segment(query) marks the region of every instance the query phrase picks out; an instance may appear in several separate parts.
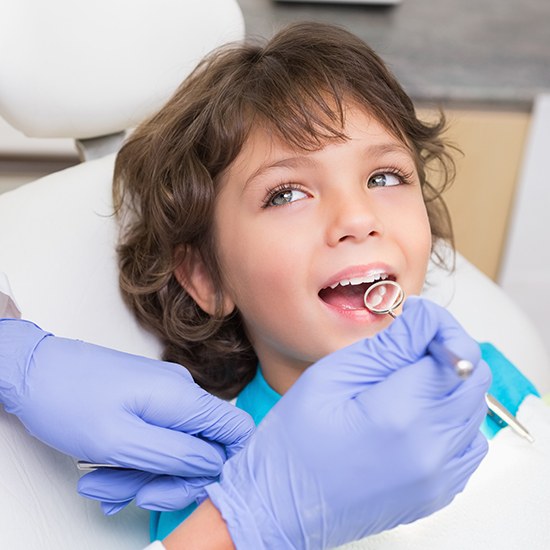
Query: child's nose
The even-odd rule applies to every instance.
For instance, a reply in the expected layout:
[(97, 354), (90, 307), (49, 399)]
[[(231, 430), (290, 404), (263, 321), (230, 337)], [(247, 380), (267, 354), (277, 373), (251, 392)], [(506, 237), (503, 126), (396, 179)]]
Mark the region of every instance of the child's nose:
[(369, 194), (363, 191), (360, 193), (346, 193), (332, 200), (329, 208), (327, 228), (327, 241), (330, 246), (334, 246), (346, 240), (360, 242), (371, 236), (381, 235), (383, 230), (382, 222), (372, 199)]

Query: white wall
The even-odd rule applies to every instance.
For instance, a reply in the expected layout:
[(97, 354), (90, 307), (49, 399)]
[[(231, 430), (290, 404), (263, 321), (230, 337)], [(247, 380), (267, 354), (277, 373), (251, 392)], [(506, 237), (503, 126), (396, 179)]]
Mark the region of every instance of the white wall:
[(516, 301), (535, 322), (547, 348), (550, 352), (550, 94), (538, 96), (535, 104), (521, 172), (509, 230), (508, 242), (498, 282), (511, 297)]
[(55, 158), (76, 156), (76, 151), (73, 139), (53, 138), (29, 138), (22, 133), (11, 126), (0, 116), (0, 158), (42, 157)]
[(77, 153), (73, 139), (53, 139), (29, 138), (11, 126), (0, 116), (0, 193), (8, 191), (26, 183), (30, 182), (55, 171), (60, 170), (78, 162)]

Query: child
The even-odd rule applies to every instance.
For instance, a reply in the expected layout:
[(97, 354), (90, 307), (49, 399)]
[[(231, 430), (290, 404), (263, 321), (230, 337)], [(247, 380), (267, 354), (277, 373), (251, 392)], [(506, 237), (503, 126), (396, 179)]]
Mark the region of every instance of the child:
[[(309, 365), (332, 351), (379, 332), (392, 321), (388, 315), (377, 316), (364, 309), (362, 297), (369, 284), (384, 277), (399, 282), (406, 296), (421, 293), (429, 260), (439, 240), (452, 241), (450, 222), (440, 194), (452, 177), (453, 166), (442, 139), (444, 120), (432, 125), (419, 121), (412, 102), (376, 54), (365, 43), (344, 30), (323, 24), (306, 23), (293, 25), (275, 35), (265, 46), (231, 45), (206, 57), (161, 111), (137, 129), (119, 153), (115, 170), (115, 203), (124, 218), (124, 230), (119, 251), (121, 288), (140, 321), (159, 335), (165, 344), (164, 359), (185, 364), (202, 387), (223, 397), (232, 398), (258, 422)], [(188, 511), (153, 517), (153, 537), (162, 537), (187, 516)], [(427, 165), (442, 168), (443, 178), (438, 189), (427, 180)]]

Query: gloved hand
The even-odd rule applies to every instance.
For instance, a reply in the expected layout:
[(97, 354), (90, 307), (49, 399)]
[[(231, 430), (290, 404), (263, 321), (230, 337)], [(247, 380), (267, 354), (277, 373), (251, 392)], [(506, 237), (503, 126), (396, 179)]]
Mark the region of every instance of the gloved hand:
[(64, 453), (92, 462), (109, 463), (144, 471), (108, 471), (111, 496), (106, 498), (105, 511), (113, 512), (122, 507), (147, 485), (146, 498), (156, 498), (154, 488), (157, 482), (163, 487), (172, 481), (178, 488), (179, 504), (192, 502), (202, 486), (218, 476), (225, 459), (241, 449), (254, 430), (253, 422), (246, 413), (209, 394), (196, 385), (188, 371), (181, 366), (136, 356), (77, 341), (54, 337), (28, 321), (2, 320), (0, 324), (0, 400), (7, 411), (16, 415), (32, 435)]
[[(225, 520), (236, 547), (240, 549), (269, 549), (273, 548), (322, 549), (333, 547), (426, 516), (446, 505), (460, 492), (486, 453), (488, 444), (478, 429), (486, 413), (484, 397), (490, 383), (490, 370), (480, 358), (480, 350), (446, 310), (424, 300), (409, 298), (402, 313), (386, 331), (325, 357), (307, 370), (266, 417), (244, 450), (225, 462), (220, 482), (206, 486), (206, 492)], [(476, 367), (469, 380), (461, 381), (451, 368), (426, 354), (428, 344), (435, 338)]]

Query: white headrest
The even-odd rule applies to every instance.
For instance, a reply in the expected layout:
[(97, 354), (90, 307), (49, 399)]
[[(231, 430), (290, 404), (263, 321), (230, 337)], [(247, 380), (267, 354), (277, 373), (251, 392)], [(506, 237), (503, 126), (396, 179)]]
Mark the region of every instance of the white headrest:
[(244, 22), (236, 0), (100, 0), (89, 2), (70, 0), (3, 0), (0, 22), (0, 114), (13, 126), (30, 137), (55, 137), (88, 138), (115, 133), (134, 126), (161, 106), (202, 57), (209, 51), (226, 42), (242, 39), (244, 35)]

